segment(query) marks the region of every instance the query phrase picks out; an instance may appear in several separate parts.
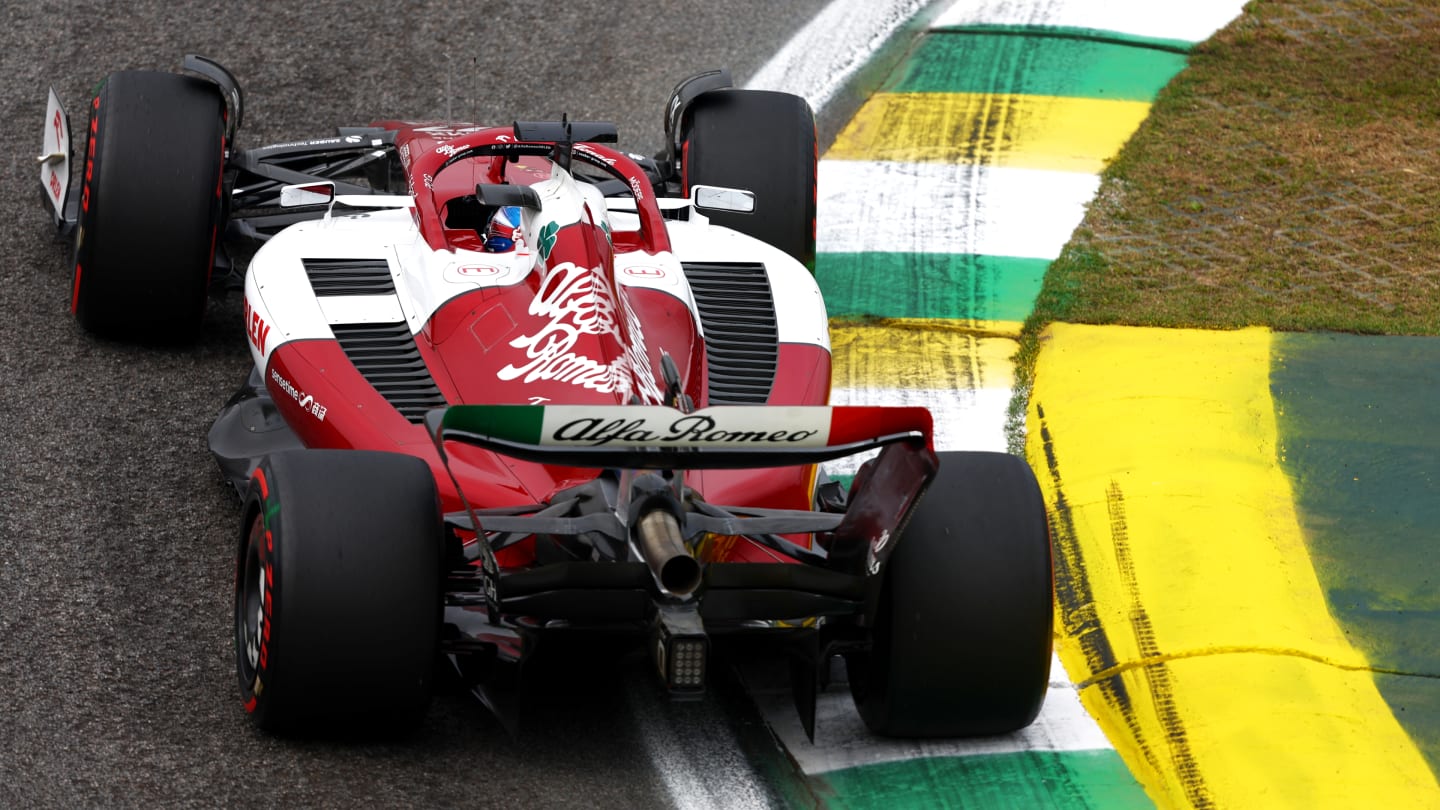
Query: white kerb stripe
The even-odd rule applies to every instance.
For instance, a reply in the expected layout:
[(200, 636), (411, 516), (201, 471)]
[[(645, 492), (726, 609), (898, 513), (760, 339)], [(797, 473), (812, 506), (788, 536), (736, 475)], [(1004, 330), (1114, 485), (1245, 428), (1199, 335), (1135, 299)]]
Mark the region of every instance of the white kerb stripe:
[(755, 689), (753, 694), (766, 720), (804, 773), (814, 775), (846, 768), (936, 757), (957, 757), (1037, 751), (1083, 751), (1112, 749), (1111, 744), (1081, 703), (1058, 658), (1052, 656), (1050, 685), (1039, 716), (1032, 725), (1011, 734), (980, 738), (947, 740), (900, 740), (873, 736), (863, 723), (844, 684), (835, 684), (818, 699), (814, 744), (806, 738), (788, 690), (783, 688)]
[(1140, 37), (1197, 42), (1205, 40), (1240, 14), (1245, 4), (1244, 0), (1196, 0), (1192, 2), (1163, 2), (1159, 0), (1049, 0), (1043, 3), (1032, 0), (960, 0), (939, 16), (931, 27), (960, 26), (986, 24), (1070, 27), (1108, 31)]
[[(1009, 389), (861, 389), (837, 388), (832, 390), (832, 405), (924, 406), (931, 411), (934, 422), (934, 443), (937, 451), (959, 450), (1005, 452), (1007, 448), (1005, 429), (1008, 406), (1013, 392)], [(864, 461), (878, 454), (874, 450), (824, 463), (824, 470), (831, 475), (852, 475)]]
[(817, 251), (826, 252), (958, 253), (1054, 259), (1068, 241), (1098, 189), (1099, 177), (1091, 174), (1001, 167), (928, 163), (822, 160), (819, 167), (819, 183)]
[(864, 66), (894, 31), (927, 5), (930, 0), (834, 0), (786, 43), (746, 84), (746, 88), (790, 92), (805, 98), (817, 113), (855, 72)]

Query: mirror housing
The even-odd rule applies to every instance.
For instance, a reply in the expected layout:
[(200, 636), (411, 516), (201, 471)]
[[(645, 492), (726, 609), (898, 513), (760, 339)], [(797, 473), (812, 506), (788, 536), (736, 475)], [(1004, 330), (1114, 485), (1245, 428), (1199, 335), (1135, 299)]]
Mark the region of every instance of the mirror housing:
[(748, 214), (753, 213), (755, 209), (755, 194), (747, 190), (705, 185), (696, 185), (691, 188), (690, 200), (693, 207), (699, 211), (712, 210)]
[(315, 206), (332, 204), (336, 198), (335, 183), (328, 181), (312, 183), (282, 186), (280, 193), (280, 205), (285, 208)]

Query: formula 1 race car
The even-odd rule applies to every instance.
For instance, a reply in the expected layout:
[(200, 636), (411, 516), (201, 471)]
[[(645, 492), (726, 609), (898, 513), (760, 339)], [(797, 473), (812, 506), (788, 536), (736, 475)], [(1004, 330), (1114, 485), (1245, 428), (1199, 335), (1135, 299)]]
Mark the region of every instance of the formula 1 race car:
[[(813, 737), (816, 693), (842, 655), (857, 710), (875, 733), (903, 736), (989, 735), (1024, 727), (1037, 716), (1049, 678), (1053, 587), (1047, 515), (1031, 469), (1009, 454), (934, 451), (930, 413), (925, 408), (829, 406), (831, 361), (826, 310), (814, 278), (816, 139), (810, 107), (795, 95), (733, 88), (724, 70), (681, 81), (665, 109), (665, 149), (653, 159), (616, 150), (613, 124), (562, 119), (497, 126), (386, 121), (309, 140), (241, 150), (243, 97), (235, 78), (213, 61), (189, 55), (183, 73), (114, 72), (95, 92), (77, 183), (72, 184), (70, 126), (52, 90), (40, 179), (60, 233), (75, 240), (71, 309), (89, 333), (141, 342), (186, 340), (198, 334), (212, 287), (243, 286), (245, 328), (255, 367), (213, 423), (209, 448), (244, 501), (236, 554), (234, 637), (242, 703), (262, 728), (284, 732), (419, 721), (439, 680), (461, 683), (510, 723), (523, 666), (544, 639), (567, 633), (648, 645), (665, 688), (677, 699), (702, 695), (715, 660), (767, 650), (788, 656), (801, 721)], [(850, 480), (830, 480), (819, 464), (863, 452), (869, 455)]]

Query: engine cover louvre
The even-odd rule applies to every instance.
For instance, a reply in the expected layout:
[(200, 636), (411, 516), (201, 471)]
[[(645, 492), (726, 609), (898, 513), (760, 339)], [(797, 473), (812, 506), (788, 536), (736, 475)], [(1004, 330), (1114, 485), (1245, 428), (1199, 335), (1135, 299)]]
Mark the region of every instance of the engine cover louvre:
[(709, 377), (709, 404), (765, 404), (771, 392), (778, 360), (778, 328), (772, 292), (765, 265), (753, 263), (684, 263), (682, 267), (688, 279), (704, 330)]
[(412, 423), (420, 423), (428, 410), (447, 404), (420, 355), (413, 336), (405, 322), (385, 324), (362, 324), (332, 325), (332, 330), (343, 351), (363, 377), (394, 407)]
[(385, 259), (319, 258), (306, 258), (301, 261), (316, 296), (389, 295), (396, 294), (389, 264)]

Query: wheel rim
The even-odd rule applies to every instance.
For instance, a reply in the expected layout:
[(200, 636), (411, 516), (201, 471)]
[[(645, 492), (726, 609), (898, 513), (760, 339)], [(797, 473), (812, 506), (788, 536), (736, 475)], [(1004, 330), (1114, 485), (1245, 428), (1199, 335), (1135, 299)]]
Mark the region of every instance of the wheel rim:
[(242, 677), (247, 684), (253, 682), (259, 670), (264, 624), (264, 608), (266, 587), (263, 564), (260, 553), (264, 536), (263, 516), (257, 514), (248, 533), (243, 556), (240, 562), (240, 579), (238, 583), (236, 598), (236, 618), (237, 646), (241, 653), (239, 657)]

